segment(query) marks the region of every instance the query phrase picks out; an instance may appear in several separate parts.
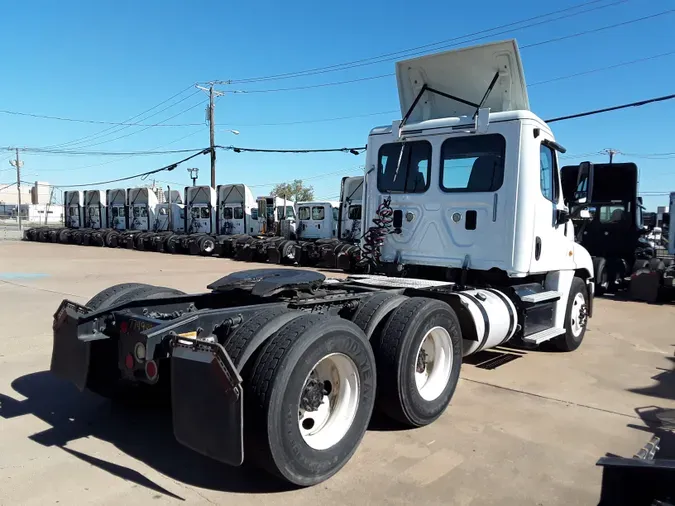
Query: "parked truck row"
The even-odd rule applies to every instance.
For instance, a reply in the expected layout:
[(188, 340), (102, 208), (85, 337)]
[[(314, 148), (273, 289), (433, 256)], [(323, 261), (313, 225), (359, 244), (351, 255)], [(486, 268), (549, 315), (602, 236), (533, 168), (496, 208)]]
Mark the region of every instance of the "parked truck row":
[(346, 268), (358, 261), (358, 241), (361, 231), (361, 204), (363, 196), (363, 176), (342, 178), (340, 201), (295, 202), (278, 196), (261, 196), (254, 198), (250, 188), (243, 184), (218, 185), (215, 190), (209, 186), (187, 186), (182, 193), (169, 189), (163, 202), (159, 201), (156, 192), (147, 187), (124, 189), (64, 191), (65, 227), (39, 227), (26, 230), (24, 239), (43, 242), (127, 248), (141, 250), (200, 255), (216, 255), (247, 261), (334, 267), (341, 265)]

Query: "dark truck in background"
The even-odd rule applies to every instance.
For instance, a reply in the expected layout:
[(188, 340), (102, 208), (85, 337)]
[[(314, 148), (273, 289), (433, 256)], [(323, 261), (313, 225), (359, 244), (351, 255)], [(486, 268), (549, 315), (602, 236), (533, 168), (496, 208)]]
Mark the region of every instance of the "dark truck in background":
[[(634, 163), (613, 163), (609, 164), (594, 164), (593, 199), (587, 206), (593, 219), (575, 221), (576, 241), (589, 251), (593, 259), (596, 296), (628, 288), (631, 298), (653, 302), (672, 290), (675, 271), (672, 258), (658, 258), (654, 248), (645, 237), (650, 229), (644, 225), (642, 199), (638, 195), (638, 166)], [(561, 182), (565, 200), (572, 200), (576, 188), (579, 166), (564, 166), (561, 170)]]

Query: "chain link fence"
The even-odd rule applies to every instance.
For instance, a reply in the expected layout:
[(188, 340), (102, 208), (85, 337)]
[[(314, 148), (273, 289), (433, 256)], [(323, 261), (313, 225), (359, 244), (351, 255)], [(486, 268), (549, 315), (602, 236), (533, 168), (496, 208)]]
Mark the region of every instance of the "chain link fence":
[[(23, 231), (30, 228), (41, 226), (45, 226), (44, 222), (40, 223), (28, 220), (26, 216), (22, 216), (22, 231), (20, 231), (16, 213), (12, 213), (11, 215), (7, 214), (0, 214), (0, 241), (13, 240), (21, 240), (23, 237)], [(61, 223), (51, 223), (47, 226), (57, 228), (63, 226)]]

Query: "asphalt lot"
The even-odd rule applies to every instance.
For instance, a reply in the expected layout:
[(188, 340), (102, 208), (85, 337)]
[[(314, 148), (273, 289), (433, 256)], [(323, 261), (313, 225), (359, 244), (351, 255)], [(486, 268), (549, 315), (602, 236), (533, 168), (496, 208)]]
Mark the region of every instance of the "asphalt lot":
[(121, 409), (92, 394), (82, 393), (49, 375), (52, 315), (63, 297), (83, 303), (100, 290), (120, 282), (137, 281), (196, 291), (229, 272), (256, 266), (222, 259), (175, 256), (155, 253), (9, 241), (0, 241), (0, 505), (176, 503), (203, 504), (407, 504), (508, 505), (597, 504), (602, 471), (594, 463), (606, 452), (631, 457), (650, 437), (662, 411), (675, 408), (675, 306), (661, 306), (599, 298), (583, 346), (573, 354), (530, 352), (491, 371), (466, 363), (451, 407), (434, 425), (416, 430), (400, 430), (385, 421), (376, 419), (352, 461), (330, 481), (309, 489), (287, 490), (263, 473), (247, 468), (233, 469), (192, 453), (173, 440), (170, 415), (162, 411)]

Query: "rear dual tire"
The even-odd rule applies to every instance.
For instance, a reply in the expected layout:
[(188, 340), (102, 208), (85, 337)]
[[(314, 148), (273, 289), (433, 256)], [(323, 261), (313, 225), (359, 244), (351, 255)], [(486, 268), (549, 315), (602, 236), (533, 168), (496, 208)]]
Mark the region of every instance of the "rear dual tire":
[(364, 435), (372, 415), (376, 390), (375, 358), (366, 337), (357, 326), (346, 320), (313, 314), (304, 314), (283, 325), (263, 346), (245, 377), (245, 454), (254, 464), (283, 479), (298, 486), (311, 486), (326, 480), (339, 471), (352, 457)]
[(378, 372), (377, 407), (392, 419), (411, 427), (418, 427), (430, 424), (441, 416), (449, 404), (458, 383), (462, 360), (462, 336), (458, 317), (452, 308), (444, 302), (428, 298), (416, 297), (404, 301), (391, 313), (378, 335), (373, 336)]

